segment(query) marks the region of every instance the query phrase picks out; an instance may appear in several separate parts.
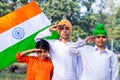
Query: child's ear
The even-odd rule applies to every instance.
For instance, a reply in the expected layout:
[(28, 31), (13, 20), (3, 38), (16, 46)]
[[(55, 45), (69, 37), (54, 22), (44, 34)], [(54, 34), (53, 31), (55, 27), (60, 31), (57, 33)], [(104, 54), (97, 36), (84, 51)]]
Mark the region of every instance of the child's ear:
[(48, 49), (48, 55), (50, 55), (50, 51)]
[(47, 55), (50, 59), (50, 53), (49, 53)]
[(48, 54), (50, 52), (48, 49)]

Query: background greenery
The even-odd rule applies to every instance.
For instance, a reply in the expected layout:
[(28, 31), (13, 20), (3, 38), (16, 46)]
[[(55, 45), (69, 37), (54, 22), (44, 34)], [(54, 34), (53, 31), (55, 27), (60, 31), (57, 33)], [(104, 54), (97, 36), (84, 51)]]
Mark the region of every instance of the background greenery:
[[(116, 3), (117, 0), (97, 0), (100, 3), (96, 3), (96, 0), (40, 0), (36, 0), (37, 4), (40, 6), (51, 22), (53, 24), (57, 24), (61, 19), (65, 18), (71, 21), (71, 22), (73, 26), (73, 32), (71, 36), (71, 39), (74, 41), (76, 41), (77, 37), (80, 37), (84, 39), (86, 37), (92, 35), (92, 32), (96, 25), (96, 24), (101, 23), (103, 23), (108, 30), (109, 36), (109, 40), (107, 44), (109, 48), (115, 52), (117, 54), (119, 54), (120, 52), (120, 7), (119, 3)], [(0, 0), (0, 17), (1, 17), (13, 11), (30, 2), (32, 0)], [(23, 80), (25, 76), (25, 74), (9, 73), (6, 68), (5, 71), (4, 69), (0, 74), (0, 80)], [(93, 5), (97, 5), (95, 6), (93, 8)]]

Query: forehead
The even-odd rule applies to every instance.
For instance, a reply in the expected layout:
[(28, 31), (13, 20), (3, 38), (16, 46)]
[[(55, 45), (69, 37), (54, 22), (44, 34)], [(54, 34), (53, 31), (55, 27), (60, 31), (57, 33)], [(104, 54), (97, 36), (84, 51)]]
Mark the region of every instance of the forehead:
[(39, 51), (48, 51), (45, 49), (39, 48)]
[(108, 37), (105, 35), (96, 35), (98, 36), (94, 36), (97, 37)]
[(68, 27), (68, 26), (64, 24), (63, 25), (59, 25), (57, 26), (64, 27)]

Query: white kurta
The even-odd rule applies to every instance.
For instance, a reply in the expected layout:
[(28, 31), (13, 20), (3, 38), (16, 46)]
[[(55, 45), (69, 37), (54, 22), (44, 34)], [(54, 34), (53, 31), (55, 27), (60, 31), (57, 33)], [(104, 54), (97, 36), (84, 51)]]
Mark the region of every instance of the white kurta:
[(82, 75), (80, 80), (119, 80), (118, 77), (118, 61), (116, 55), (111, 51), (106, 48), (103, 52), (100, 52), (98, 48), (96, 47), (89, 46), (85, 46), (77, 49), (79, 52), (81, 56), (83, 64), (83, 70)]
[[(50, 54), (54, 67), (54, 71), (53, 75), (52, 80), (78, 80), (77, 77), (77, 64), (78, 66), (77, 61), (81, 62), (79, 61), (82, 59), (76, 59), (79, 57), (76, 55), (71, 55), (69, 51), (69, 49), (71, 46), (72, 42), (68, 42), (67, 44), (62, 43), (60, 40), (46, 40), (49, 42), (50, 46), (51, 50), (50, 48), (50, 52), (51, 56)], [(50, 35), (52, 34), (48, 31), (50, 30), (46, 30), (42, 32), (37, 35), (35, 39), (38, 40), (40, 39), (38, 38), (42, 38), (46, 36)]]
[(71, 55), (68, 50), (70, 46), (70, 43), (65, 44), (61, 42), (59, 41), (61, 40), (57, 40), (53, 42), (50, 42), (49, 40), (49, 42), (51, 46), (50, 45), (51, 49), (51, 52), (50, 50), (51, 54), (51, 58), (54, 66), (54, 71), (52, 80), (76, 80), (76, 69), (75, 65), (76, 65), (78, 64), (74, 64), (77, 62), (73, 60), (75, 56), (71, 56)]

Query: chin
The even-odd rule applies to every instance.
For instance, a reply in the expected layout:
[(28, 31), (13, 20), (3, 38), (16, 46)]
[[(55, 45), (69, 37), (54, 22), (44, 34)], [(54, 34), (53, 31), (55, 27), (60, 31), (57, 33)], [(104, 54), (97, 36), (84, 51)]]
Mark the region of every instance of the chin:
[(42, 59), (42, 60), (46, 59), (46, 57), (40, 59)]
[(104, 45), (97, 45), (100, 47), (104, 47)]
[(68, 39), (68, 36), (64, 36), (63, 39)]

